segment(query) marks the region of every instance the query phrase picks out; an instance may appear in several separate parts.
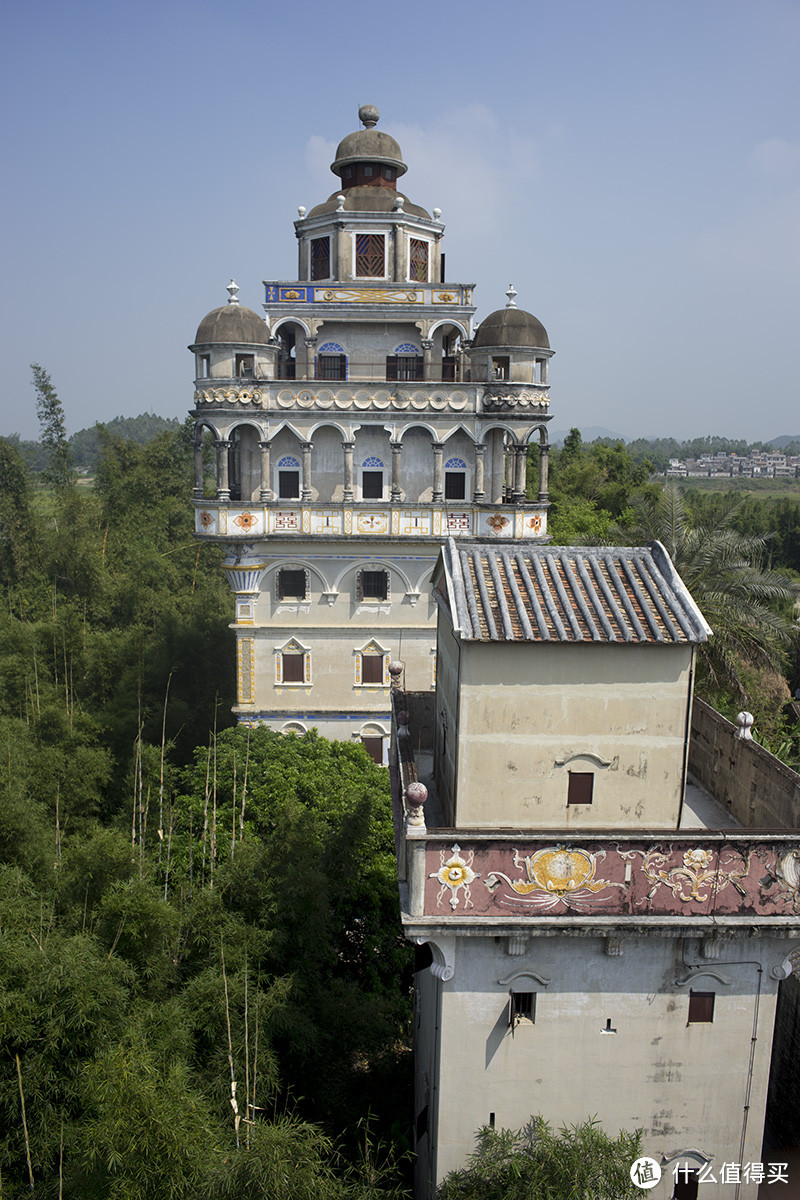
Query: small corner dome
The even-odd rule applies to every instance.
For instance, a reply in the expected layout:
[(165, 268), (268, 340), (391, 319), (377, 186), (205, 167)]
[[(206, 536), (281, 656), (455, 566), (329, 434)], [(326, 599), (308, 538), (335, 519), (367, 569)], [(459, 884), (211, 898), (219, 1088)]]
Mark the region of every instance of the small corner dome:
[(548, 334), (541, 322), (529, 312), (515, 307), (505, 307), (490, 314), (479, 325), (473, 340), (473, 347), (527, 347), (541, 349), (550, 349)]
[(206, 345), (218, 343), (226, 343), (266, 345), (270, 340), (270, 332), (264, 320), (254, 311), (237, 303), (229, 303), (208, 313), (199, 324), (195, 337), (195, 345)]

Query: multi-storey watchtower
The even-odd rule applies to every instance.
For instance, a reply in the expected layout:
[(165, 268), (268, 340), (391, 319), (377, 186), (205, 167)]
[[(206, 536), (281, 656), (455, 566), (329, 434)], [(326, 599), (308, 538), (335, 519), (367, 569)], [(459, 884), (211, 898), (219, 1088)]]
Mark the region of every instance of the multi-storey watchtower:
[[(428, 584), (443, 539), (546, 539), (550, 345), (539, 320), (515, 306), (513, 287), (506, 305), (473, 329), (473, 285), (446, 278), (441, 211), (426, 212), (396, 188), (407, 169), (397, 141), (377, 129), (378, 109), (365, 105), (358, 112), (364, 128), (342, 139), (331, 167), (340, 189), (310, 211), (299, 207), (295, 228), (299, 251), (298, 280), (265, 280), (265, 319), (239, 304), (232, 280), (228, 303), (204, 317), (191, 347), (196, 367), (196, 533), (231, 547), (225, 566), (236, 600), (239, 719), (299, 732), (316, 725), (329, 738), (361, 738), (378, 761), (385, 761), (389, 730), (389, 661), (403, 660), (407, 687), (431, 690), (435, 681), (435, 613)], [(212, 496), (203, 479), (203, 439), (210, 435), (216, 447), (216, 480)], [(527, 479), (528, 446), (538, 446), (538, 483)]]

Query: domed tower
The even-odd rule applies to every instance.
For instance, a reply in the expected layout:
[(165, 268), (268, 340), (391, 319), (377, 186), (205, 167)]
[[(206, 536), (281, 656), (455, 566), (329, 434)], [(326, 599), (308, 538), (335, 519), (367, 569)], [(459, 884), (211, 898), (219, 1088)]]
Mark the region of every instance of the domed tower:
[[(298, 732), (313, 726), (333, 738), (359, 737), (379, 761), (385, 761), (389, 735), (389, 660), (403, 661), (405, 686), (431, 689), (435, 681), (435, 608), (428, 582), (444, 538), (547, 538), (547, 424), (550, 419), (546, 364), (551, 352), (543, 326), (514, 306), (486, 319), (473, 338), (473, 285), (446, 278), (441, 211), (414, 204), (397, 186), (408, 170), (397, 141), (378, 127), (379, 111), (367, 104), (358, 113), (363, 127), (340, 140), (331, 168), (338, 189), (309, 211), (301, 205), (294, 225), (299, 251), (297, 280), (265, 280), (264, 318), (238, 304), (234, 283), (229, 303), (204, 317), (191, 348), (196, 362), (196, 529), (199, 536), (229, 544), (226, 570), (235, 593), (240, 719)], [(216, 486), (212, 496), (204, 476), (204, 439), (216, 447)], [(527, 476), (528, 444), (538, 441), (538, 490)]]

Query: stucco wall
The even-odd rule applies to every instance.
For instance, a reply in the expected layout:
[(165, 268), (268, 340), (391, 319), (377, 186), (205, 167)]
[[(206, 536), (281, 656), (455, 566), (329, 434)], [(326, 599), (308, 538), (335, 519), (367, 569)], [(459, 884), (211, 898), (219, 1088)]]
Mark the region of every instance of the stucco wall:
[[(683, 646), (586, 645), (497, 643), (463, 643), (457, 771), (459, 791), (456, 816), (458, 826), (580, 829), (618, 827), (676, 828), (682, 790), (687, 714), (691, 681), (691, 647)], [(566, 805), (569, 772), (594, 774), (592, 804)]]
[(691, 735), (689, 751), (689, 770), (731, 813), (744, 826), (754, 828), (797, 828), (800, 823), (800, 776), (755, 741), (736, 738), (736, 727), (703, 701), (696, 698), (693, 706)]
[[(460, 938), (453, 978), (442, 984), (439, 1119), (437, 1178), (462, 1165), (477, 1129), (494, 1118), (496, 1127), (519, 1128), (538, 1113), (557, 1127), (601, 1115), (603, 1127), (613, 1135), (621, 1128), (643, 1130), (642, 1150), (655, 1158), (693, 1147), (713, 1156), (715, 1163), (759, 1160), (777, 983), (764, 970), (758, 1003), (758, 1037), (748, 1098), (748, 1072), (759, 974), (753, 962), (765, 953), (764, 942), (727, 942), (719, 963), (704, 964), (720, 978), (698, 973), (686, 983), (694, 967), (699, 973), (697, 942), (651, 936), (624, 940), (624, 954), (608, 956), (603, 939), (534, 938), (520, 956), (506, 953), (506, 938)], [(512, 1036), (508, 1024), (509, 988), (535, 992), (535, 1022), (520, 1022)], [(687, 1024), (690, 987), (716, 993), (712, 1023)], [(659, 1200), (672, 1195), (670, 1178), (648, 1194)], [(731, 1188), (706, 1186), (703, 1197), (727, 1196)], [(750, 1104), (743, 1156), (740, 1152), (745, 1104)], [(755, 1200), (755, 1187), (743, 1185), (739, 1200)], [(525, 970), (533, 970), (538, 978), (524, 977)]]

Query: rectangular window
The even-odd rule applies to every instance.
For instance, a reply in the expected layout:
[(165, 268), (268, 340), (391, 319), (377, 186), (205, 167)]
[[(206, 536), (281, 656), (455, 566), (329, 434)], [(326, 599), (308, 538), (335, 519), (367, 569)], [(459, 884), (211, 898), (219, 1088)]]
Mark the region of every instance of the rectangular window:
[(283, 600), (289, 599), (302, 600), (307, 599), (307, 575), (305, 569), (280, 569), (278, 573), (278, 599)]
[(317, 379), (324, 381), (345, 381), (347, 376), (347, 359), (345, 354), (320, 354), (317, 358)]
[(364, 470), (362, 473), (362, 498), (367, 499), (383, 499), (383, 471)]
[(365, 749), (374, 762), (379, 766), (383, 765), (383, 737), (365, 736), (361, 740)]
[(466, 479), (464, 471), (445, 471), (445, 486), (444, 493), (445, 499), (460, 500), (465, 499), (466, 493)]
[(689, 1001), (688, 1024), (695, 1023), (713, 1023), (715, 992), (698, 992), (690, 990)]
[(697, 1200), (699, 1188), (699, 1172), (685, 1166), (678, 1166), (676, 1174), (672, 1200)]
[(365, 684), (383, 684), (383, 655), (379, 654), (368, 654), (366, 653), (362, 655), (362, 682)]
[(310, 259), (311, 265), (310, 276), (311, 280), (321, 280), (330, 278), (330, 239), (326, 237), (311, 239), (310, 248)]
[(356, 277), (383, 277), (385, 273), (385, 237), (381, 234), (374, 234), (358, 233), (356, 237), (356, 250), (355, 273)]
[(236, 354), (235, 359), (235, 371), (236, 377), (252, 377), (254, 374), (254, 359), (253, 355), (243, 354)]
[(535, 1018), (535, 992), (521, 992), (513, 991), (511, 994), (510, 1009), (511, 1024), (516, 1025), (523, 1019), (533, 1024)]
[(209, 378), (211, 374), (210, 355), (202, 355), (200, 358), (200, 375), (204, 378)]
[(423, 283), (428, 281), (428, 265), (429, 245), (427, 241), (411, 238), (410, 242), (409, 267), (409, 276), (410, 280)]
[(300, 492), (300, 475), (299, 471), (289, 470), (282, 470), (278, 472), (279, 480), (279, 499), (295, 499), (299, 498)]
[(402, 355), (388, 355), (386, 359), (386, 381), (421, 381), (424, 376), (424, 361), (422, 356)]
[(300, 683), (304, 682), (304, 654), (301, 652), (282, 652), (282, 679), (284, 683)]
[(389, 586), (388, 572), (384, 570), (362, 570), (359, 574), (359, 599), (388, 600)]
[(593, 797), (593, 788), (594, 774), (590, 772), (569, 772), (567, 805), (591, 804)]

